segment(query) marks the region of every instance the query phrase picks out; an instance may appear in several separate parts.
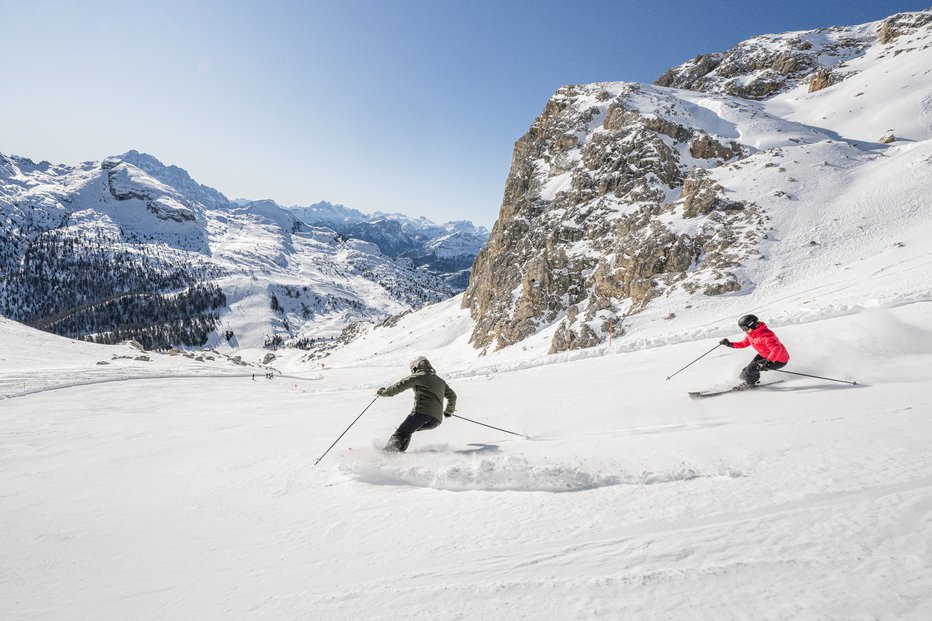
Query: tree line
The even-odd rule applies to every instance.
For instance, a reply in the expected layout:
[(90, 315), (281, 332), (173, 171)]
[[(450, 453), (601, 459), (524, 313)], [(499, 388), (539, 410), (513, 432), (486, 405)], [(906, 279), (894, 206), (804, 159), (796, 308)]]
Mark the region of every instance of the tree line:
[(21, 237), (13, 255), (5, 254), (0, 262), (0, 314), (34, 327), (64, 336), (108, 344), (136, 338), (146, 349), (162, 349), (180, 345), (199, 346), (205, 344), (219, 317), (217, 310), (227, 303), (220, 287), (206, 281), (212, 274), (210, 267), (185, 261), (159, 247), (121, 248), (121, 241), (99, 230), (81, 232), (81, 237), (62, 228), (39, 232), (31, 239)]

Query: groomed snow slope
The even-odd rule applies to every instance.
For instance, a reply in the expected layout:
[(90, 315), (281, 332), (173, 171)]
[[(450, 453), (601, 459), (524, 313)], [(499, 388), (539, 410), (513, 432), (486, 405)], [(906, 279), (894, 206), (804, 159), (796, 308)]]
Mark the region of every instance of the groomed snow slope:
[(244, 377), (257, 372), (264, 373), (265, 369), (235, 362), (229, 357), (215, 352), (192, 353), (175, 351), (171, 354), (159, 354), (128, 345), (106, 346), (69, 339), (30, 329), (0, 316), (0, 399), (14, 398), (78, 386), (110, 382), (160, 378), (231, 376)]
[[(376, 450), (409, 409), (409, 395), (378, 400), (316, 469), (313, 463), (373, 398), (375, 388), (401, 376), (403, 367), (326, 367), (302, 379), (199, 378), (153, 379), (84, 386), (5, 399), (0, 416), (0, 580), (3, 618), (553, 619), (624, 618), (927, 619), (932, 611), (932, 405), (930, 303), (917, 303), (777, 329), (801, 369), (857, 379), (858, 387), (790, 376), (773, 387), (701, 401), (688, 400), (685, 391), (725, 382), (750, 356), (723, 348), (668, 382), (665, 377), (706, 350), (708, 343), (693, 342), (507, 372), (487, 368), (485, 374), (440, 367), (459, 394), (461, 415), (532, 436), (529, 441), (456, 419), (414, 437), (409, 454), (387, 456)], [(60, 347), (37, 342), (34, 357), (55, 358)], [(4, 355), (0, 375), (18, 373), (18, 360)], [(26, 329), (2, 323), (3, 341)]]

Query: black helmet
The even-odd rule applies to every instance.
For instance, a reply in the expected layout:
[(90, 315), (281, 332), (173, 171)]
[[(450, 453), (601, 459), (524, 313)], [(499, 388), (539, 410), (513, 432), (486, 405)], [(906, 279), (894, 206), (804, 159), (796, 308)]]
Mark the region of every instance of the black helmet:
[(756, 328), (759, 322), (758, 317), (752, 314), (750, 314), (742, 317), (738, 320), (738, 324), (741, 329), (752, 329)]

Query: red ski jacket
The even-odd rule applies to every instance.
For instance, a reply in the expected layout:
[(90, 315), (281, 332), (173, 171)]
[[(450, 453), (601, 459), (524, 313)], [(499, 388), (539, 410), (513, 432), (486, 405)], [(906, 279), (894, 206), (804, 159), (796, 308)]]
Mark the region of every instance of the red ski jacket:
[(751, 346), (761, 355), (770, 361), (785, 363), (789, 361), (789, 354), (777, 337), (763, 322), (759, 322), (756, 328), (747, 333), (746, 337), (743, 341), (731, 343), (733, 348), (743, 348)]

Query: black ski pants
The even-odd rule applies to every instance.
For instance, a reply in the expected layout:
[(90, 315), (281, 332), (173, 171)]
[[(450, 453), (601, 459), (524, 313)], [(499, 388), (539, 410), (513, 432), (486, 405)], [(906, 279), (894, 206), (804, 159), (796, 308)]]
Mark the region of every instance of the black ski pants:
[(758, 353), (748, 366), (743, 369), (740, 374), (740, 378), (753, 387), (760, 379), (760, 375), (761, 371), (775, 370), (783, 368), (788, 363), (784, 362), (769, 361)]
[(413, 433), (420, 431), (433, 429), (440, 425), (440, 420), (425, 414), (412, 412), (399, 426), (386, 445), (385, 450), (403, 452), (408, 448)]

